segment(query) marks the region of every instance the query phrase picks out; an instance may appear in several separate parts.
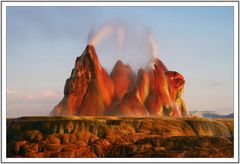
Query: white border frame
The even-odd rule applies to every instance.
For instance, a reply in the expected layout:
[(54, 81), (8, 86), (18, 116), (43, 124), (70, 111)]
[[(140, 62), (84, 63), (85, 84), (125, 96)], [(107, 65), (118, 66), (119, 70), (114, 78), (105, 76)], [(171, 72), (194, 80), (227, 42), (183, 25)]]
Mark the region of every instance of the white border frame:
[[(238, 90), (239, 92), (238, 83), (238, 45), (239, 38), (238, 29), (238, 2), (2, 2), (2, 162), (105, 162), (167, 162), (219, 162), (238, 162), (238, 127), (239, 112), (238, 109)], [(193, 6), (230, 6), (234, 7), (234, 158), (36, 158), (7, 158), (6, 155), (6, 12), (7, 6)]]

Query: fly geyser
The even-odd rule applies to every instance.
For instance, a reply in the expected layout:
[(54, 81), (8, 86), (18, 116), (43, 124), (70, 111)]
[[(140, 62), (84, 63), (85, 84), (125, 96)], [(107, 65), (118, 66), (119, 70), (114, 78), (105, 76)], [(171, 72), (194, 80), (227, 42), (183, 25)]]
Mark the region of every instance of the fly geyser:
[(152, 58), (148, 65), (144, 68), (139, 68), (137, 75), (135, 74), (130, 65), (124, 63), (120, 60), (117, 61), (112, 71), (109, 75), (101, 65), (98, 58), (97, 54), (93, 45), (89, 44), (86, 48), (81, 56), (76, 58), (75, 65), (70, 76), (66, 81), (64, 89), (64, 96), (60, 103), (55, 106), (50, 115), (54, 116), (61, 115), (86, 116), (102, 116), (106, 115), (127, 116), (162, 116), (183, 117), (188, 115), (187, 109), (184, 101), (181, 95), (183, 91), (185, 82), (183, 75), (175, 71), (169, 71), (160, 59), (154, 56)]
[[(42, 117), (31, 116), (7, 119), (7, 125), (6, 156), (10, 158), (14, 157), (19, 158), (28, 157), (33, 158), (95, 158), (99, 157), (108, 158), (117, 158), (121, 157), (132, 158), (154, 157), (161, 158), (190, 158), (196, 157), (213, 158), (232, 158), (234, 154), (234, 128), (233, 119), (212, 119), (201, 117), (197, 117), (188, 113), (186, 105), (182, 97), (185, 83), (184, 76), (180, 73), (171, 70), (157, 57), (158, 46), (150, 32), (148, 34), (148, 39), (151, 46), (151, 57), (146, 62), (136, 69), (136, 65), (124, 63), (120, 55), (124, 55), (123, 51), (124, 35), (124, 28), (108, 26), (102, 28), (90, 39), (88, 44), (83, 52), (75, 61), (75, 65), (65, 83), (64, 90), (64, 95), (61, 101), (52, 109), (49, 116), (40, 116)], [(118, 46), (118, 51), (117, 55), (118, 59), (111, 69), (107, 72), (101, 64), (97, 53), (95, 49), (96, 44), (100, 42), (102, 38), (114, 32), (117, 34)], [(130, 42), (129, 51), (133, 47), (135, 43)], [(149, 53), (144, 51), (141, 53), (134, 53), (138, 55)], [(144, 50), (148, 50), (147, 47), (143, 46)], [(139, 56), (135, 58), (140, 62)]]
[(104, 115), (107, 107), (112, 103), (112, 99), (114, 94), (114, 87), (112, 81), (104, 69), (100, 64), (95, 49), (92, 45), (88, 45), (82, 55), (76, 59), (74, 69), (73, 69), (70, 77), (66, 81), (64, 89), (64, 97), (62, 101), (57, 105), (51, 113), (51, 115), (83, 115), (87, 116), (91, 115), (93, 116)]

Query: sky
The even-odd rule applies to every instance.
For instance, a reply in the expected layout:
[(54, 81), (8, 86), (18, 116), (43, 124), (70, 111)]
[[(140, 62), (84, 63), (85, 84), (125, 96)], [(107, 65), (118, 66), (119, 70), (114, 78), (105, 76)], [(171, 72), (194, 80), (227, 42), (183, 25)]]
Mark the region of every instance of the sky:
[(151, 51), (149, 41), (146, 33), (150, 30), (158, 46), (158, 52), (157, 56), (165, 63), (169, 70), (174, 70), (184, 75), (186, 82), (183, 97), (187, 104), (188, 110), (211, 111), (215, 111), (221, 114), (228, 114), (233, 112), (233, 62), (234, 58), (233, 49), (233, 7), (16, 7), (12, 6), (7, 8), (7, 117), (14, 117), (36, 115), (47, 115), (63, 97), (63, 91), (65, 80), (69, 77), (76, 58), (82, 54), (91, 36), (105, 26), (120, 27), (124, 28), (123, 44), (119, 50), (118, 38), (116, 34), (112, 34), (102, 39), (100, 43), (95, 46), (98, 56), (103, 67), (105, 67), (109, 73), (117, 60), (120, 59), (132, 66), (136, 72), (138, 68), (146, 66), (151, 57)]

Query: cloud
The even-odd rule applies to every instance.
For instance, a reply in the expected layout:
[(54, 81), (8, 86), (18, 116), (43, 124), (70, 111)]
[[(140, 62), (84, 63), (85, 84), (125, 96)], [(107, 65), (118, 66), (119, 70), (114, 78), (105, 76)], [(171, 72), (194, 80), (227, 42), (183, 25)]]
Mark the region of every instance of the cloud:
[(19, 90), (7, 89), (7, 117), (18, 117), (22, 116), (39, 115), (48, 115), (49, 113), (53, 108), (61, 99), (63, 95), (61, 92), (51, 90), (33, 91), (25, 91)]
[(218, 82), (211, 82), (207, 84), (210, 86), (217, 87), (219, 86), (222, 86), (222, 83)]
[(7, 89), (7, 93), (8, 95), (16, 93), (16, 90), (13, 90)]
[(45, 91), (40, 92), (40, 96), (41, 95), (44, 97), (57, 97), (61, 94), (58, 92), (49, 90), (45, 90)]
[(57, 91), (48, 90), (38, 91), (25, 91), (17, 90), (7, 89), (7, 97), (11, 99), (12, 98), (20, 98), (30, 100), (36, 99), (36, 100), (40, 99), (49, 98), (55, 98), (61, 96), (61, 93)]

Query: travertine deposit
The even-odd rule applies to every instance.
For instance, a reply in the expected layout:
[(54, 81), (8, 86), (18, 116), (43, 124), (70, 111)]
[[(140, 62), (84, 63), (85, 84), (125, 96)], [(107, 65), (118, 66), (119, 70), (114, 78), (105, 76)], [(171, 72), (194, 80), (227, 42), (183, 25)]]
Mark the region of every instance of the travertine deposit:
[(82, 55), (76, 59), (75, 64), (70, 77), (66, 81), (64, 89), (64, 96), (58, 105), (57, 104), (50, 114), (50, 115), (57, 116), (69, 115), (76, 116), (102, 116), (106, 115), (113, 116), (157, 116), (161, 117), (165, 116), (169, 116), (177, 118), (187, 116), (188, 112), (184, 101), (181, 94), (182, 94), (185, 82), (183, 75), (175, 71), (169, 71), (167, 68), (159, 58), (153, 57), (147, 66), (139, 69), (137, 75), (133, 71), (130, 65), (124, 63), (120, 60), (117, 61), (113, 69), (109, 75), (101, 65), (98, 58), (97, 54), (93, 45), (88, 45)]
[(177, 119), (172, 118), (142, 117), (85, 117), (73, 116), (59, 117), (25, 117), (7, 120), (7, 157), (63, 157), (113, 157), (218, 157), (233, 157), (233, 120), (214, 120), (203, 118), (186, 119), (181, 118)]

